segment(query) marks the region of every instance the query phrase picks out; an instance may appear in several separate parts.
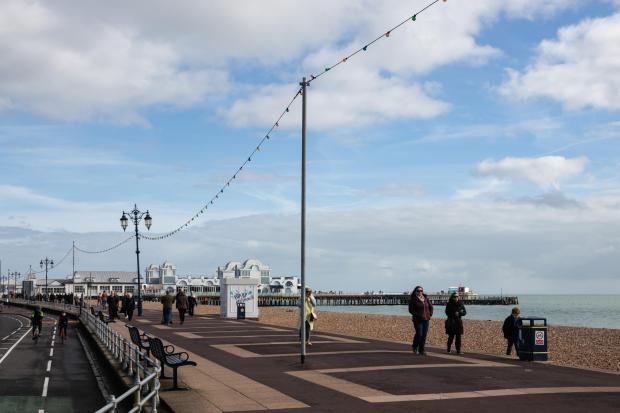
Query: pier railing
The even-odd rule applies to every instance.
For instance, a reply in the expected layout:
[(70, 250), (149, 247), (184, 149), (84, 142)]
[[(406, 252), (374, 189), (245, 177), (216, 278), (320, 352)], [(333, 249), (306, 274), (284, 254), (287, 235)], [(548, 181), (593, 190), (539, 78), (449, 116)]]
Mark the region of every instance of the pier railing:
[[(398, 294), (349, 294), (327, 293), (318, 293), (314, 295), (319, 306), (362, 306), (385, 305), (408, 305), (410, 296), (408, 293)], [(514, 296), (481, 296), (474, 294), (462, 294), (461, 299), (464, 304), (471, 305), (518, 305), (518, 297)], [(266, 294), (258, 296), (258, 306), (296, 306), (299, 300), (299, 295)], [(197, 297), (202, 304), (213, 305), (220, 305), (220, 298), (219, 294), (210, 294)], [(429, 294), (428, 296), (433, 305), (446, 305), (449, 299), (450, 294)]]

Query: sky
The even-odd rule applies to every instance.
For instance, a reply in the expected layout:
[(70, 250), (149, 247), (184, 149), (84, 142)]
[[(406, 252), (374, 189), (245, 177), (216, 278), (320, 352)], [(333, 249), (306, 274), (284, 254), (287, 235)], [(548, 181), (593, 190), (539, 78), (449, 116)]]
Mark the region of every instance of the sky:
[[(15, 271), (24, 274), (47, 256), (56, 260), (49, 277), (64, 278), (72, 272), (72, 241), (83, 251), (104, 251), (127, 239), (118, 222), (123, 211), (148, 209), (154, 222), (149, 232), (142, 223), (139, 230), (156, 240), (140, 239), (140, 267), (172, 261), (179, 275), (210, 276), (228, 262), (256, 258), (271, 267), (273, 276), (300, 275), (301, 97), (297, 94), (302, 77), (318, 76), (307, 89), (307, 282), (317, 290), (404, 292), (422, 284), (429, 292), (463, 284), (481, 293), (620, 293), (620, 180), (620, 0), (517, 0), (439, 1), (410, 19), (431, 1), (410, 0), (216, 1), (62, 1), (7, 0), (0, 3), (0, 254), (2, 275)], [(136, 270), (134, 239), (101, 254), (75, 252), (75, 270)], [(378, 41), (327, 72), (323, 71), (378, 37)], [(386, 31), (409, 18), (398, 30)]]

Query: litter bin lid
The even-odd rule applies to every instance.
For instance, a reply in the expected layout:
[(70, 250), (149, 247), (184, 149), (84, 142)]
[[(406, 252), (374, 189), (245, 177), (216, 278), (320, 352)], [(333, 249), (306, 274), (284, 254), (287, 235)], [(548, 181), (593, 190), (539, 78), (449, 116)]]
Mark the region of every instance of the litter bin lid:
[(521, 317), (522, 324), (523, 328), (534, 327), (546, 327), (547, 325), (547, 319), (544, 317), (527, 316), (525, 317)]

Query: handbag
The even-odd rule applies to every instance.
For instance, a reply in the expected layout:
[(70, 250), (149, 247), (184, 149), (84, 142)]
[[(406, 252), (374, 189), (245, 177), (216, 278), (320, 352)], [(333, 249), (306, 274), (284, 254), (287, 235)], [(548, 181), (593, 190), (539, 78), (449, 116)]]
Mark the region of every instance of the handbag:
[(310, 314), (310, 320), (311, 322), (316, 320), (318, 318), (315, 312), (313, 310)]

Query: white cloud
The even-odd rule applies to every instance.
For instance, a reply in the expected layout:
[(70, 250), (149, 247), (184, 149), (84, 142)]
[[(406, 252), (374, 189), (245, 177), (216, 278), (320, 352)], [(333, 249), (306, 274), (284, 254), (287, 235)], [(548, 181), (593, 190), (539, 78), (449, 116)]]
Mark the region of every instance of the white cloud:
[(223, 71), (203, 67), (184, 68), (185, 59), (172, 44), (140, 37), (134, 30), (91, 16), (76, 16), (61, 7), (14, 0), (0, 4), (0, 52), (3, 57), (0, 63), (0, 94), (11, 109), (30, 112), (56, 119), (72, 121), (99, 119), (125, 123), (146, 122), (140, 115), (140, 108), (159, 105), (188, 106), (201, 101), (207, 93), (221, 90), (226, 87), (227, 76)]
[[(165, 1), (54, 1), (6, 0), (0, 7), (0, 110), (22, 111), (66, 121), (110, 121), (124, 123), (148, 123), (143, 114), (149, 108), (194, 106), (227, 94), (231, 90), (230, 71), (241, 66), (272, 69), (292, 87), (301, 76), (297, 71), (299, 59), (304, 71), (314, 72), (333, 62), (422, 6), (408, 1), (346, 1), (320, 0), (296, 2), (278, 1), (244, 2), (187, 0), (182, 7)], [(476, 37), (484, 27), (504, 12), (511, 17), (529, 17), (554, 12), (567, 6), (563, 1), (537, 2), (524, 7), (523, 0), (501, 2), (485, 0), (468, 4), (457, 2), (439, 3), (385, 41), (372, 47), (372, 51), (355, 58), (364, 76), (358, 76), (349, 69), (338, 80), (323, 83), (327, 88), (314, 92), (316, 101), (342, 103), (352, 113), (341, 121), (339, 117), (345, 110), (324, 111), (314, 124), (339, 125), (347, 121), (356, 124), (406, 117), (427, 118), (446, 112), (448, 105), (432, 97), (431, 91), (411, 76), (426, 73), (439, 66), (462, 61), (480, 65), (501, 52), (490, 46), (477, 44)], [(233, 106), (243, 125), (243, 111), (264, 111), (271, 108), (270, 101), (252, 97)], [(368, 96), (380, 90), (385, 92), (385, 97), (369, 101)], [(265, 116), (248, 116), (249, 120), (261, 122)], [(277, 86), (272, 92), (274, 98), (281, 95)], [(267, 103), (262, 107), (252, 107), (251, 103)], [(333, 82), (344, 84), (333, 90)]]
[[(495, 293), (502, 287), (517, 292), (569, 292), (582, 285), (585, 276), (588, 280), (587, 292), (619, 292), (620, 285), (615, 282), (618, 255), (617, 208), (620, 197), (580, 199), (582, 207), (561, 209), (521, 203), (481, 200), (416, 203), (405, 207), (322, 212), (310, 211), (308, 218), (308, 280), (316, 289), (405, 291), (420, 283), (430, 292), (463, 282), (482, 293)], [(177, 264), (180, 274), (214, 274), (216, 267), (232, 259), (258, 258), (271, 266), (275, 275), (299, 273), (299, 215), (264, 214), (224, 220), (210, 221), (162, 241), (141, 241), (141, 261), (146, 265), (168, 259)], [(0, 226), (3, 254), (10, 258), (10, 268), (24, 268), (43, 251), (55, 259), (61, 258), (75, 240), (79, 247), (90, 250), (101, 249), (118, 243), (125, 235), (120, 231), (78, 234), (64, 231), (44, 233)], [(108, 254), (76, 256), (76, 267), (82, 270), (96, 269), (134, 270), (135, 256), (130, 242)], [(70, 274), (70, 261), (54, 271), (53, 276)], [(525, 277), (527, 282), (516, 282)]]
[(589, 107), (604, 109), (620, 109), (620, 41), (620, 12), (610, 16), (594, 19), (587, 19), (576, 25), (567, 26), (560, 29), (556, 40), (544, 40), (539, 44), (535, 61), (522, 72), (510, 69), (508, 71), (509, 79), (501, 86), (500, 91), (503, 95), (524, 99), (535, 97), (547, 97), (562, 103), (567, 109), (579, 109)]
[[(420, 84), (408, 82), (398, 77), (385, 78), (375, 72), (363, 70), (357, 66), (348, 71), (337, 73), (323, 81), (319, 87), (312, 86), (307, 93), (309, 127), (321, 129), (345, 126), (350, 127), (362, 127), (374, 122), (409, 118), (425, 119), (431, 118), (446, 112), (450, 108), (449, 104), (428, 96)], [(283, 105), (290, 100), (294, 93), (289, 85), (271, 85), (260, 88), (251, 98), (236, 101), (228, 110), (220, 112), (233, 126), (250, 126), (255, 125), (270, 126), (275, 120), (276, 115), (284, 109)], [(300, 115), (301, 98), (297, 101), (280, 126), (297, 128)], [(296, 120), (291, 123), (290, 118)]]
[[(403, 119), (428, 119), (448, 112), (451, 105), (434, 96), (442, 90), (441, 84), (424, 82), (420, 78), (437, 67), (458, 62), (481, 64), (502, 53), (492, 46), (477, 44), (476, 37), (484, 27), (504, 13), (511, 17), (533, 17), (541, 14), (548, 15), (568, 6), (574, 2), (557, 0), (545, 5), (530, 3), (526, 8), (522, 1), (505, 2), (479, 1), (472, 3), (441, 3), (426, 11), (414, 22), (409, 22), (397, 32), (375, 44), (313, 83), (309, 93), (310, 126), (321, 129), (346, 126), (353, 128), (388, 120)], [(374, 38), (392, 22), (396, 22), (416, 9), (408, 2), (387, 2), (384, 8), (377, 2), (366, 6), (355, 18), (364, 24), (355, 25), (350, 42), (328, 44), (306, 56), (302, 64), (307, 76), (319, 73)], [(239, 99), (228, 109), (219, 113), (230, 123), (236, 126), (262, 125), (269, 126), (295, 92), (291, 87), (298, 78), (284, 85), (272, 84), (253, 90), (252, 96)]]
[(476, 173), (481, 176), (490, 176), (502, 179), (523, 180), (531, 182), (542, 188), (559, 188), (559, 182), (564, 179), (572, 177), (582, 173), (588, 161), (587, 157), (582, 157), (570, 159), (560, 156), (545, 156), (537, 158), (520, 158), (508, 157), (499, 161), (489, 160), (485, 160), (479, 163), (476, 167)]

